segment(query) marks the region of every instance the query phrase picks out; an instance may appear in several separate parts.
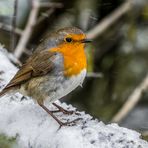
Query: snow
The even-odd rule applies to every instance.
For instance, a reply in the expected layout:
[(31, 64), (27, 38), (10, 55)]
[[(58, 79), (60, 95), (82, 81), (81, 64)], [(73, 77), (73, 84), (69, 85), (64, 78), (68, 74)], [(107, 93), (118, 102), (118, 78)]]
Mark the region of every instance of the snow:
[[(28, 147), (37, 148), (148, 148), (148, 143), (140, 138), (140, 134), (138, 132), (121, 127), (116, 124), (110, 124), (106, 125), (102, 122), (95, 119), (89, 115), (82, 112), (76, 112), (80, 115), (75, 114), (69, 115), (65, 115), (62, 113), (54, 113), (58, 118), (64, 122), (73, 120), (77, 118), (83, 118), (75, 123), (77, 124), (73, 126), (65, 126), (60, 128), (56, 121), (46, 113), (43, 109), (33, 102), (31, 98), (27, 97), (21, 101), (22, 95), (18, 93), (13, 95), (6, 95), (0, 98), (0, 134), (4, 134), (9, 137), (16, 137), (19, 148), (30, 148)], [(13, 76), (16, 73), (17, 69), (13, 64), (11, 64), (7, 56), (8, 54), (5, 50), (0, 48), (0, 90), (4, 87)], [(77, 110), (70, 105), (57, 101), (57, 104), (61, 105), (64, 108), (70, 110)], [(55, 110), (54, 106), (46, 104), (50, 110)]]

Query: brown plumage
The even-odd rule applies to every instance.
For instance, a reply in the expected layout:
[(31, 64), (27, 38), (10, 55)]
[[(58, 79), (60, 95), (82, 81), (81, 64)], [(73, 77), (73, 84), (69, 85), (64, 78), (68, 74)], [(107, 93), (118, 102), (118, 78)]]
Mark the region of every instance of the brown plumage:
[(21, 84), (25, 83), (28, 80), (34, 77), (41, 76), (46, 74), (52, 70), (52, 64), (53, 66), (52, 60), (48, 60), (53, 58), (55, 58), (54, 57), (56, 53), (50, 52), (46, 50), (42, 50), (44, 51), (39, 51), (34, 53), (26, 62), (16, 74), (12, 79), (2, 91), (1, 93), (0, 91), (0, 96), (3, 95), (13, 88), (19, 88)]

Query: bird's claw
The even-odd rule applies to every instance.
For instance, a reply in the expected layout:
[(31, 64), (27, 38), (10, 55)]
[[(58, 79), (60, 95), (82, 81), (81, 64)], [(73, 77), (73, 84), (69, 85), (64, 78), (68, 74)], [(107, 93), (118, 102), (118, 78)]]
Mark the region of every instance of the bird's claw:
[(59, 129), (63, 126), (72, 126), (76, 125), (76, 122), (80, 120), (82, 120), (82, 118), (78, 118), (74, 120), (69, 122), (59, 122), (60, 126)]

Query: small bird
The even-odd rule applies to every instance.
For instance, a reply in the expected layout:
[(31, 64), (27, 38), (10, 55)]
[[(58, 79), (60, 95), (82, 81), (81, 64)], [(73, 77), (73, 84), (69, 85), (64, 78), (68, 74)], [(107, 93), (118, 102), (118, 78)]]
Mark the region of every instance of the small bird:
[(67, 125), (72, 122), (63, 122), (58, 119), (54, 114), (55, 113), (51, 111), (43, 104), (46, 102), (51, 103), (55, 106), (61, 111), (65, 113), (71, 113), (64, 109), (55, 103), (53, 102), (61, 98), (69, 93), (79, 86), (81, 86), (83, 82), (86, 75), (86, 70), (87, 66), (86, 57), (84, 49), (86, 43), (90, 42), (92, 40), (87, 39), (83, 31), (75, 27), (66, 27), (50, 34), (41, 42), (34, 52), (22, 66), (20, 69), (2, 91), (0, 94), (0, 96), (4, 95), (7, 93), (12, 93), (19, 92), (25, 96), (30, 96), (49, 114), (61, 125), (59, 126)]

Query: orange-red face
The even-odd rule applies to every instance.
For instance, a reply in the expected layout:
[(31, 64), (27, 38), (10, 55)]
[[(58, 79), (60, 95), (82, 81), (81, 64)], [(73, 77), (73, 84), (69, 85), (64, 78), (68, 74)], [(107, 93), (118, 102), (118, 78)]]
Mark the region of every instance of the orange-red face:
[(81, 53), (84, 49), (85, 42), (86, 36), (83, 34), (69, 34), (64, 37), (64, 41), (60, 44), (59, 44), (58, 48), (59, 46), (58, 50), (61, 52), (64, 52), (66, 54), (79, 54), (80, 51)]

